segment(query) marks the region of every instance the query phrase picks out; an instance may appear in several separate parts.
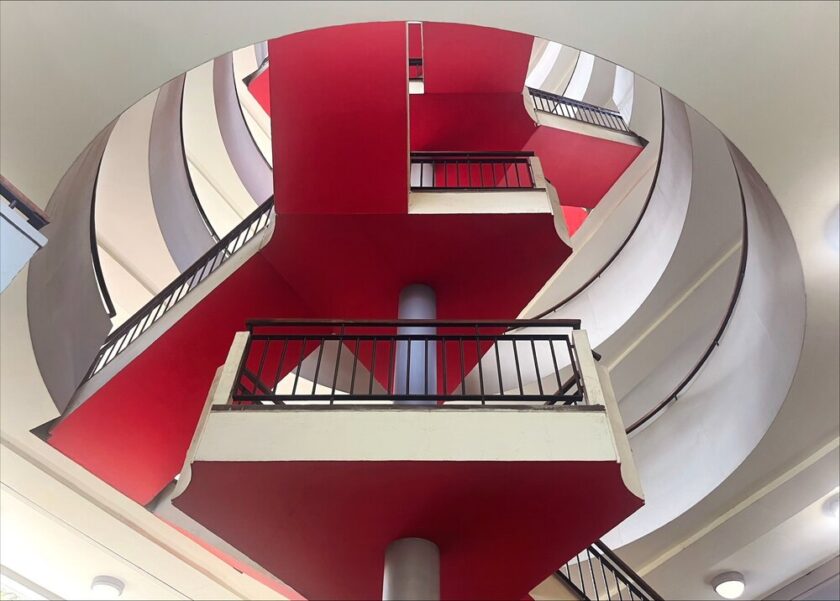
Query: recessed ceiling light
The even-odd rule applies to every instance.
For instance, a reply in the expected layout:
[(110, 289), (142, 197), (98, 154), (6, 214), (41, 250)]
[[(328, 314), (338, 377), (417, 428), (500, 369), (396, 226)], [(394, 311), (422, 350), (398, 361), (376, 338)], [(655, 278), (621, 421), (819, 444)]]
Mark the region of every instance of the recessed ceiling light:
[(116, 599), (120, 597), (124, 589), (124, 583), (120, 580), (111, 576), (102, 575), (95, 577), (91, 585), (91, 589), (94, 599)]
[(835, 495), (826, 502), (825, 507), (825, 512), (836, 520), (840, 520), (840, 496)]
[(742, 595), (745, 589), (744, 576), (738, 572), (726, 572), (716, 577), (712, 582), (715, 592), (720, 596), (726, 599), (737, 599)]
[(826, 224), (825, 236), (828, 243), (832, 250), (836, 252), (840, 252), (840, 205), (832, 211)]

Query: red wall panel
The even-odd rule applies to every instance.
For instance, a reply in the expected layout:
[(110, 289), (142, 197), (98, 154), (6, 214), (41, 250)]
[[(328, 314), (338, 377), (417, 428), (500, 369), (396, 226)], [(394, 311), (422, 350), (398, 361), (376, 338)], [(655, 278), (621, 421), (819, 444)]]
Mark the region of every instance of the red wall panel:
[(490, 28), (448, 23), (427, 22), (423, 24), (425, 91), (432, 94), (445, 93), (522, 93), (533, 42), (533, 36)]
[(166, 486), (181, 469), (201, 410), (207, 397), (217, 367), (224, 363), (235, 332), (243, 330), (247, 319), (258, 317), (303, 317), (308, 316), (298, 298), (261, 255), (256, 255), (218, 287), (75, 411), (53, 429), (48, 443), (138, 503), (146, 504)]
[(403, 21), (334, 27), (299, 33), (269, 41), (269, 54), (272, 74), (270, 81), (275, 192), (278, 213), (405, 213), (407, 206), (408, 121), (406, 25)]
[(556, 188), (561, 205), (594, 208), (610, 188), (643, 149), (639, 146), (612, 141), (540, 125), (526, 144), (526, 149), (534, 151), (540, 159), (545, 176)]
[(271, 116), (270, 97), (270, 76), (269, 74), (270, 68), (266, 68), (261, 74), (252, 80), (248, 86), (250, 92), (269, 116)]
[(521, 150), (537, 128), (526, 111), (521, 94), (433, 94), (411, 95), (410, 100), (411, 151), (506, 151)]

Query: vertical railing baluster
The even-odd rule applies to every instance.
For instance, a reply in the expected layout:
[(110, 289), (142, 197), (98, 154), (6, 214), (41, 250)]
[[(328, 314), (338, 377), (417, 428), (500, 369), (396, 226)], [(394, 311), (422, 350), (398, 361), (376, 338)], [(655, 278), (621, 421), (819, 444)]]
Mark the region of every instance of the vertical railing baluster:
[(499, 344), (500, 340), (498, 340), (493, 344), (495, 351), (496, 361), (498, 376), (499, 389), (500, 395), (504, 396), (504, 390), (500, 357)]
[(581, 585), (581, 589), (586, 597), (586, 590), (585, 581), (581, 564), (580, 557), (576, 556), (575, 560), (577, 564), (578, 570), (580, 577)]
[(394, 337), (390, 337), (388, 367), (388, 375), (387, 379), (388, 393), (392, 394), (396, 392), (396, 384), (394, 381), (396, 367), (395, 365), (394, 356), (396, 341)]
[(610, 587), (607, 579), (606, 572), (604, 565), (604, 560), (599, 555), (599, 563), (601, 570), (605, 589), (607, 593), (607, 601), (612, 601), (612, 595), (610, 591)]
[(283, 345), (280, 356), (279, 362), (273, 379), (271, 388), (276, 394), (276, 388), (280, 380), (280, 376), (285, 359), (286, 354), (289, 340), (288, 341), (288, 337), (283, 337)]
[(534, 359), (534, 363), (536, 376), (539, 392), (540, 395), (544, 395), (543, 386), (541, 381), (541, 377), (538, 364), (539, 362), (536, 351), (535, 341), (532, 338), (531, 342), (531, 346)]
[(429, 353), (428, 344), (429, 340), (426, 337), (424, 340), (424, 394), (428, 396), (429, 394), (428, 382), (429, 378), (429, 360), (428, 351)]
[(592, 557), (588, 548), (587, 547), (586, 551), (588, 563), (592, 580), (593, 587), (595, 591), (596, 600), (600, 601), (600, 595), (596, 580), (595, 579), (595, 575), (594, 568), (592, 564)]
[[(441, 347), (441, 359), (442, 373), (443, 379), (441, 388), (441, 393), (444, 397), (448, 395), (447, 370), (446, 348), (446, 344), (447, 340), (445, 336), (441, 336), (439, 340)], [(435, 361), (437, 358), (435, 356)]]
[(479, 327), (476, 323), (475, 327), (476, 355), (479, 373), (479, 381), (481, 400), (481, 404), (484, 405), (486, 404), (485, 399), (485, 391), (483, 377), (483, 370), (481, 362), (481, 355), (479, 333)]
[(270, 343), (270, 339), (265, 339), (264, 344), (263, 351), (261, 355), (257, 370), (256, 375), (258, 382), (262, 382), (262, 374), (269, 349)]
[(518, 387), (520, 392), (520, 395), (524, 395), (524, 391), (523, 386), (521, 374), (518, 353), (517, 344), (514, 337), (512, 341), (514, 355), (515, 365), (517, 376)]
[(342, 323), (340, 329), (337, 349), (336, 356), (336, 360), (330, 397), (329, 402), (330, 406), (334, 404), (340, 361), (344, 337), (345, 327)]
[(376, 369), (376, 358), (377, 338), (375, 335), (372, 339), (372, 358), (371, 363), (369, 384), (368, 395), (372, 396), (373, 391), (373, 387), (374, 377)]
[(465, 382), (466, 378), (465, 369), (464, 339), (463, 337), (459, 337), (460, 364), (461, 386), (461, 392), (462, 396), (466, 396), (465, 387)]
[(302, 367), (302, 365), (305, 355), (306, 344), (307, 340), (307, 336), (304, 336), (302, 340), (300, 356), (299, 359), (291, 393), (291, 397), (295, 396), (298, 381)]
[[(570, 337), (566, 337), (566, 343), (569, 354), (574, 378), (577, 385), (578, 391), (581, 396), (585, 393), (583, 388), (580, 374), (577, 363), (578, 359), (576, 353), (576, 349), (572, 346)], [(584, 398), (580, 399), (584, 404), (588, 404), (588, 400)]]
[(319, 345), (319, 349), (316, 362), (316, 366), (314, 374), (311, 394), (315, 396), (318, 381), (319, 373), (322, 357), (323, 352), (326, 341), (322, 339)]
[(360, 338), (357, 336), (355, 340), (354, 355), (351, 372), (351, 379), (349, 395), (354, 395), (354, 387), (356, 376), (356, 371), (357, 367), (359, 350), (360, 342)]

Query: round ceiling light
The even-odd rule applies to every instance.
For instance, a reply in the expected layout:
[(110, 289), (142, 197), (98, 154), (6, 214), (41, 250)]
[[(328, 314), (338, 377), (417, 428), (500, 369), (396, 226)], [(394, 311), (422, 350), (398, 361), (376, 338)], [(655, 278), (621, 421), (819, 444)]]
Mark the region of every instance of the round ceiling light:
[(94, 578), (91, 586), (91, 590), (95, 599), (116, 599), (120, 597), (124, 589), (124, 583), (120, 580), (110, 576), (101, 575)]
[(716, 577), (712, 582), (715, 592), (720, 596), (726, 599), (737, 599), (742, 595), (745, 589), (745, 584), (743, 575), (738, 572), (726, 572)]
[(836, 520), (840, 520), (840, 496), (835, 495), (826, 502), (825, 506), (825, 510), (828, 515), (832, 517)]

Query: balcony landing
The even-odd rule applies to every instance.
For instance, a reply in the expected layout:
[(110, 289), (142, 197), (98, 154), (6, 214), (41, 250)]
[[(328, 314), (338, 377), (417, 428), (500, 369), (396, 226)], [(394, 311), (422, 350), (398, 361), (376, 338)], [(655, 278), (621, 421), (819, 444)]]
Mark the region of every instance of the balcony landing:
[(309, 408), (218, 408), (208, 414), (171, 503), (191, 520), (195, 520), (309, 599), (380, 599), (385, 547), (394, 539), (413, 535), (435, 541), (441, 549), (442, 599), (521, 599), (559, 566), (641, 506), (632, 478), (625, 481), (624, 466), (604, 406), (506, 408), (343, 408), (324, 406)]

